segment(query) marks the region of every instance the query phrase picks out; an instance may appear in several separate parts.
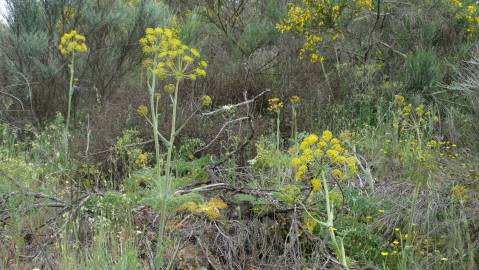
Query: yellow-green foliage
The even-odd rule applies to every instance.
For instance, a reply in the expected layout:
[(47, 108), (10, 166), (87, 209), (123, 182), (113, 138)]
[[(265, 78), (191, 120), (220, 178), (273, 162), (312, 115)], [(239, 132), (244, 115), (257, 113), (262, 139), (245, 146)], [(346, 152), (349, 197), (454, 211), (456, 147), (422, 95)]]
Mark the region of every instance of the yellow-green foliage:
[(277, 29), (282, 32), (292, 32), (300, 34), (306, 40), (300, 52), (301, 57), (309, 57), (311, 62), (322, 61), (322, 57), (319, 52), (320, 45), (329, 41), (335, 42), (342, 36), (342, 21), (349, 17), (355, 17), (362, 10), (371, 10), (373, 7), (373, 0), (302, 0), (300, 5), (290, 4), (288, 10), (288, 16), (277, 24)]
[(193, 213), (200, 214), (205, 214), (208, 218), (213, 219), (217, 219), (221, 217), (221, 214), (220, 209), (226, 209), (228, 206), (223, 200), (218, 197), (213, 197), (215, 198), (211, 198), (208, 202), (204, 203), (187, 202), (180, 206), (179, 210), (187, 210)]
[(389, 138), (386, 139), (386, 143), (384, 147), (381, 151), (386, 155), (389, 151), (403, 162), (407, 164), (414, 165), (416, 172), (422, 171), (426, 172), (437, 168), (438, 164), (437, 161), (440, 156), (440, 147), (446, 143), (434, 138), (435, 125), (438, 121), (438, 117), (430, 110), (429, 111), (423, 103), (413, 107), (412, 103), (407, 103), (405, 97), (396, 94), (393, 105), (393, 112), (392, 134), (387, 134)]
[(42, 174), (42, 169), (37, 167), (32, 163), (27, 163), (23, 157), (5, 157), (0, 155), (0, 177), (2, 180), (0, 184), (0, 192), (11, 191), (17, 191), (18, 187), (27, 188), (37, 188), (42, 184), (36, 181)]

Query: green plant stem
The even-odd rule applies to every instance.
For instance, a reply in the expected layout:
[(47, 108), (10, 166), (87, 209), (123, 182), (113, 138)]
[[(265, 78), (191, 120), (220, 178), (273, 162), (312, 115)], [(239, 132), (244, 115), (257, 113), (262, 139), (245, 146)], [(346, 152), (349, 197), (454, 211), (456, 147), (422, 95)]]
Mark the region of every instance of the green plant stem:
[(74, 88), (73, 81), (74, 83), (74, 55), (73, 53), (70, 65), (70, 79), (69, 83), (68, 102), (67, 111), (66, 128), (67, 132), (69, 130), (69, 126), (70, 122), (72, 97), (73, 96)]
[(74, 90), (74, 58), (74, 53), (72, 56), (70, 66), (69, 64), (70, 72), (69, 89), (68, 94), (67, 113), (66, 124), (64, 130), (64, 138), (65, 156), (65, 160), (69, 160), (69, 130), (71, 113), (72, 103), (72, 98)]
[(326, 222), (330, 235), (331, 239), (336, 255), (345, 269), (349, 269), (348, 266), (344, 246), (342, 239), (336, 237), (334, 227), (334, 204), (331, 204), (329, 197), (329, 191), (328, 186), (324, 172), (322, 172), (322, 178), (324, 187), (326, 203), (327, 217), (327, 222)]
[(276, 117), (276, 147), (278, 151), (280, 148), (280, 113), (278, 110)]
[[(154, 139), (156, 159), (156, 167), (157, 187), (165, 187), (161, 180), (161, 168), (160, 145), (159, 138), (160, 136), (158, 128), (158, 117), (157, 104), (155, 104), (155, 99), (156, 77), (153, 71), (152, 74), (151, 83), (149, 86), (150, 109), (152, 121), (152, 126)], [(161, 266), (163, 259), (164, 229), (161, 225), (158, 235), (157, 252), (155, 260), (158, 262), (157, 266)], [(160, 223), (162, 220), (166, 220), (166, 211), (163, 211), (163, 207), (160, 213)], [(164, 205), (166, 200), (164, 198), (162, 201), (162, 205)]]
[(151, 83), (149, 91), (150, 101), (150, 108), (152, 120), (152, 125), (154, 137), (155, 149), (156, 158), (157, 174), (158, 180), (161, 174), (160, 147), (159, 141), (158, 120), (158, 115), (156, 105), (155, 107), (154, 93), (156, 85), (156, 77), (153, 72), (152, 75)]
[(157, 257), (159, 260), (159, 265), (163, 264), (162, 263), (163, 253), (163, 248), (159, 245), (163, 245), (167, 213), (166, 208), (167, 201), (169, 196), (170, 188), (172, 180), (171, 175), (171, 169), (172, 155), (174, 143), (176, 135), (176, 123), (177, 113), (178, 93), (180, 80), (177, 80), (176, 83), (174, 96), (173, 101), (173, 107), (170, 137), (168, 144), (167, 157), (165, 167), (165, 182), (163, 183), (161, 192), (162, 192), (161, 200), (162, 200), (161, 206), (160, 217), (159, 231), (158, 236), (159, 234), (157, 253), (158, 253)]
[(172, 155), (173, 147), (176, 136), (176, 123), (177, 113), (178, 93), (180, 80), (177, 80), (175, 88), (175, 90), (173, 102), (173, 108), (172, 117), (171, 128), (169, 144), (167, 156), (166, 167), (167, 182), (167, 186), (168, 190), (170, 188), (171, 180), (171, 167)]

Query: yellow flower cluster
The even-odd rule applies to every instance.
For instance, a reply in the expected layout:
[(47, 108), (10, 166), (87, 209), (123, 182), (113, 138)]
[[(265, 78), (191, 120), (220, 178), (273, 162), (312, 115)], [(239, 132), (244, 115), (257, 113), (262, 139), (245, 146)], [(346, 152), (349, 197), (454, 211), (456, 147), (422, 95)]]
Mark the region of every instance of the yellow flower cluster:
[(179, 80), (187, 79), (192, 80), (196, 80), (197, 76), (206, 76), (205, 70), (208, 65), (206, 61), (201, 60), (199, 51), (184, 44), (178, 37), (178, 29), (174, 28), (166, 28), (158, 27), (156, 28), (146, 28), (144, 37), (139, 40), (140, 46), (141, 44), (144, 54), (148, 57), (143, 63), (145, 67), (152, 70), (160, 79), (164, 80), (168, 78), (173, 78)]
[(220, 209), (226, 209), (228, 206), (224, 201), (217, 197), (213, 197), (215, 198), (211, 198), (208, 202), (204, 203), (187, 202), (180, 206), (179, 210), (187, 210), (193, 213), (200, 214), (205, 214), (208, 218), (213, 219), (217, 219), (221, 216)]
[(142, 167), (146, 166), (147, 163), (149, 158), (148, 153), (141, 153), (137, 158), (137, 160), (135, 162), (137, 165)]
[(453, 201), (457, 201), (461, 202), (467, 199), (468, 190), (465, 186), (461, 185), (455, 185), (451, 190), (451, 199), (452, 197)]
[(395, 95), (394, 100), (394, 104), (397, 108), (396, 114), (396, 118), (394, 121), (394, 127), (400, 129), (399, 132), (402, 133), (406, 132), (407, 129), (414, 129), (418, 127), (423, 127), (428, 124), (434, 123), (438, 120), (437, 117), (431, 116), (431, 112), (427, 111), (424, 104), (420, 104), (414, 108), (412, 104), (405, 102), (404, 96), (400, 95)]
[(148, 108), (146, 106), (142, 105), (138, 107), (137, 111), (139, 115), (143, 117), (147, 117), (147, 116), (149, 112)]
[(86, 39), (84, 35), (79, 34), (74, 30), (73, 30), (68, 33), (65, 33), (61, 38), (60, 43), (58, 48), (60, 52), (63, 56), (67, 56), (76, 52), (79, 53), (83, 53), (87, 51), (88, 49), (87, 45), (85, 43)]
[(292, 96), (291, 95), (290, 100), (291, 104), (296, 105), (300, 102), (300, 97), (296, 95)]
[(173, 84), (166, 84), (163, 89), (166, 93), (171, 94), (173, 94), (175, 91), (176, 86)]
[(271, 112), (274, 112), (279, 113), (281, 109), (282, 109), (284, 105), (281, 101), (280, 99), (275, 97), (268, 100), (269, 104), (268, 110)]
[(404, 96), (400, 95), (395, 95), (394, 99), (394, 103), (399, 106), (403, 104), (405, 100)]
[(345, 14), (351, 14), (355, 17), (359, 11), (363, 9), (371, 10), (373, 6), (372, 0), (302, 0), (300, 5), (293, 4), (289, 5), (287, 17), (277, 24), (276, 28), (281, 32), (294, 32), (304, 36), (305, 42), (300, 52), (301, 57), (309, 56), (311, 62), (324, 61), (324, 58), (318, 55), (317, 50), (319, 45), (326, 41), (336, 41), (341, 33), (340, 21)]
[(313, 178), (311, 184), (314, 190), (319, 190), (321, 186), (321, 180), (314, 178), (317, 175), (318, 171), (328, 168), (332, 177), (338, 180), (344, 180), (347, 175), (351, 175), (357, 172), (357, 165), (355, 157), (351, 156), (346, 148), (342, 144), (340, 139), (334, 137), (332, 132), (326, 129), (319, 138), (316, 134), (311, 134), (304, 138), (299, 147), (300, 155), (291, 159), (291, 166), (296, 170), (295, 179), (299, 181)]
[(471, 3), (467, 4), (465, 0), (451, 0), (451, 3), (458, 9), (456, 14), (456, 18), (461, 21), (465, 23), (467, 35), (470, 37), (477, 33), (479, 29), (479, 20), (478, 3)]
[(212, 103), (212, 99), (211, 97), (207, 95), (203, 95), (201, 98), (201, 102), (204, 107), (210, 107)]

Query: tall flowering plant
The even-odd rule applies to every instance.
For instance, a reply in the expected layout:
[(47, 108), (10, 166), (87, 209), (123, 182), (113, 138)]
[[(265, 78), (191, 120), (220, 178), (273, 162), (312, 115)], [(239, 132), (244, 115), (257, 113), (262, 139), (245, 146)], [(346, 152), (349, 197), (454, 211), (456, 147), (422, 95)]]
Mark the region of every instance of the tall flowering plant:
[[(162, 200), (160, 216), (159, 239), (159, 245), (163, 245), (164, 233), (166, 221), (166, 202), (170, 193), (172, 178), (172, 155), (175, 139), (179, 132), (184, 127), (185, 123), (179, 128), (177, 126), (177, 118), (178, 96), (181, 82), (185, 80), (189, 80), (193, 81), (200, 77), (206, 76), (207, 62), (202, 60), (199, 51), (182, 43), (178, 36), (178, 29), (174, 27), (158, 27), (154, 28), (146, 28), (144, 36), (139, 41), (146, 59), (142, 62), (147, 72), (148, 80), (149, 109), (154, 138), (157, 166), (157, 173), (158, 179), (160, 179), (162, 168), (160, 153), (160, 139), (167, 148), (167, 152), (166, 161), (164, 165), (165, 181), (159, 181), (157, 186), (161, 187), (161, 196)], [(166, 94), (170, 95), (172, 104), (172, 110), (170, 134), (168, 138), (162, 135), (158, 128), (158, 106), (161, 94), (158, 90), (159, 81), (163, 82), (163, 89)], [(162, 255), (162, 248), (159, 246), (157, 258), (161, 265)], [(140, 114), (148, 118), (148, 108), (143, 107)], [(211, 104), (209, 99), (208, 103)]]
[(291, 165), (295, 172), (294, 177), (298, 185), (303, 185), (310, 188), (311, 193), (317, 193), (323, 195), (326, 203), (327, 221), (322, 221), (318, 220), (309, 213), (306, 207), (304, 207), (307, 214), (307, 227), (314, 229), (316, 224), (320, 224), (328, 229), (332, 246), (335, 252), (337, 257), (343, 266), (348, 270), (348, 262), (342, 238), (338, 237), (334, 225), (334, 212), (339, 203), (341, 195), (331, 191), (329, 187), (331, 183), (341, 182), (354, 175), (358, 172), (356, 158), (349, 153), (351, 152), (347, 147), (347, 140), (346, 136), (339, 136), (345, 138), (336, 138), (331, 131), (325, 130), (320, 137), (314, 134), (310, 134), (303, 139), (299, 146), (299, 154), (291, 159)]
[(67, 113), (66, 123), (65, 130), (65, 150), (68, 157), (68, 140), (69, 134), (70, 118), (72, 106), (72, 97), (74, 93), (75, 84), (75, 57), (80, 54), (85, 53), (89, 50), (86, 44), (86, 39), (84, 35), (80, 34), (77, 31), (73, 30), (62, 35), (58, 48), (61, 55), (68, 59), (69, 65), (68, 63), (70, 77), (69, 82)]

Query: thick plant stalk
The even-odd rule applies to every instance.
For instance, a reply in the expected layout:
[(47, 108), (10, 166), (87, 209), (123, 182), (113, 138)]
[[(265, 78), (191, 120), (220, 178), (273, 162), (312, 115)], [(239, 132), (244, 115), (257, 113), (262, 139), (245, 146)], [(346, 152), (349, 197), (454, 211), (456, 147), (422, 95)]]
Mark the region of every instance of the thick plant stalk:
[(158, 178), (159, 178), (161, 174), (160, 149), (159, 138), (158, 123), (158, 119), (157, 110), (155, 105), (154, 94), (154, 90), (156, 86), (156, 77), (153, 73), (150, 87), (149, 91), (150, 97), (150, 108), (152, 120), (152, 124), (154, 136), (155, 149), (156, 159), (157, 172)]
[(322, 175), (325, 194), (326, 203), (327, 217), (328, 215), (326, 224), (328, 228), (335, 253), (338, 258), (345, 269), (349, 269), (347, 261), (343, 242), (341, 238), (337, 238), (335, 234), (334, 226), (334, 205), (330, 203), (329, 195), (329, 191), (326, 179), (324, 172), (323, 171)]
[(70, 65), (70, 79), (69, 83), (68, 102), (67, 111), (66, 128), (67, 132), (69, 130), (69, 126), (71, 113), (72, 98), (74, 90), (74, 84), (73, 86), (74, 76), (74, 55), (73, 53)]
[(72, 98), (74, 90), (74, 53), (72, 56), (70, 66), (69, 64), (70, 72), (69, 89), (68, 94), (67, 113), (66, 124), (64, 128), (64, 139), (65, 155), (65, 159), (68, 160), (69, 158), (69, 132), (70, 122), (72, 103)]
[(276, 145), (278, 151), (280, 148), (280, 113), (278, 110), (276, 120)]
[[(178, 93), (180, 80), (177, 80), (173, 99), (173, 107), (170, 137), (168, 144), (167, 157), (165, 167), (165, 182), (161, 184), (162, 190), (162, 202), (160, 215), (159, 234), (159, 240), (158, 244), (161, 245), (164, 239), (167, 211), (166, 206), (170, 191), (172, 179), (171, 173), (171, 169), (172, 155), (174, 143), (176, 135), (176, 121), (177, 115)], [(159, 259), (159, 265), (163, 264), (162, 263), (163, 251), (162, 247), (157, 250), (157, 259)]]

